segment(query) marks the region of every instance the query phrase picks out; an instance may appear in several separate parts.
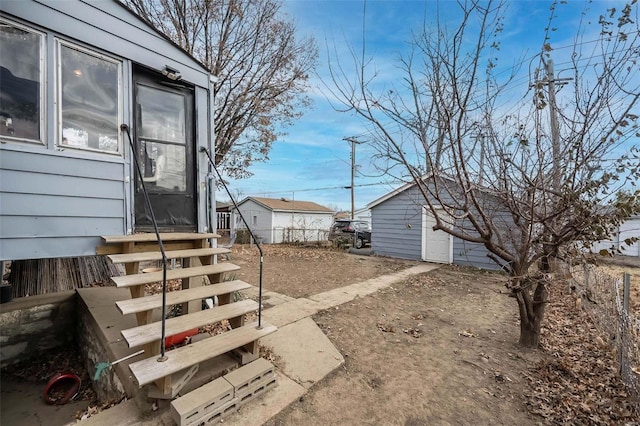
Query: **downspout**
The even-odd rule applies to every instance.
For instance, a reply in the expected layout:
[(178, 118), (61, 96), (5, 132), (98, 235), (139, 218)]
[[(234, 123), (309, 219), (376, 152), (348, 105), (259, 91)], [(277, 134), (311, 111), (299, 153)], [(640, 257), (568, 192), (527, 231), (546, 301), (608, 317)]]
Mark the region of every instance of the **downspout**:
[[(213, 233), (217, 231), (216, 198), (215, 197), (216, 188), (215, 179), (215, 175), (211, 164), (207, 161), (208, 165), (207, 182), (209, 205), (209, 232)], [(218, 77), (210, 74), (208, 87), (209, 91), (209, 99), (208, 124), (210, 137), (208, 143), (208, 151), (215, 154), (215, 127), (214, 122), (216, 105), (215, 104), (215, 97), (214, 84), (218, 81)], [(210, 247), (217, 247), (217, 239), (212, 238), (210, 241)]]

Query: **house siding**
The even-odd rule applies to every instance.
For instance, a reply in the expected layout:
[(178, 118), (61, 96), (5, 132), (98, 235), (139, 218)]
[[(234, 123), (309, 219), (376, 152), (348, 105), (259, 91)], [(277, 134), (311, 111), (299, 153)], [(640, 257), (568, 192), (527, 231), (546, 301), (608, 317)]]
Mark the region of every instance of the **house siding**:
[(132, 63), (136, 63), (158, 71), (167, 65), (180, 71), (183, 81), (194, 85), (194, 113), (197, 119), (195, 151), (197, 214), (197, 231), (206, 231), (216, 229), (207, 216), (208, 165), (206, 155), (199, 153), (200, 146), (211, 148), (209, 73), (196, 61), (128, 11), (116, 1), (87, 1), (4, 0), (0, 2), (0, 15), (44, 33), (46, 37), (45, 58), (45, 125), (42, 144), (9, 140), (0, 144), (0, 260), (51, 258), (93, 255), (102, 235), (124, 235), (135, 230), (133, 197), (134, 173), (128, 140), (125, 133), (121, 134), (121, 151), (117, 154), (100, 153), (56, 147), (56, 70), (53, 47), (56, 40), (65, 40), (111, 56), (122, 61), (122, 121), (133, 127)]
[(591, 246), (590, 251), (596, 253), (602, 250), (609, 250), (613, 247), (615, 249), (619, 249), (623, 252), (621, 254), (625, 256), (640, 257), (640, 241), (637, 241), (631, 245), (624, 244), (624, 240), (635, 237), (640, 239), (640, 216), (635, 216), (629, 218), (618, 226), (619, 227), (610, 235), (610, 239), (598, 241)]
[[(262, 243), (269, 244), (273, 243), (273, 235), (272, 230), (273, 216), (272, 212), (254, 201), (249, 199), (238, 206), (240, 211), (244, 217), (255, 236), (262, 239)], [(237, 228), (245, 229), (244, 223), (241, 223)], [(256, 222), (252, 219), (256, 216)]]
[[(398, 194), (371, 208), (372, 224), (372, 250), (379, 255), (405, 259), (421, 260), (422, 254), (422, 206), (426, 204), (422, 194), (413, 186)], [(470, 266), (493, 270), (501, 268), (487, 256), (488, 251), (482, 244), (469, 242), (453, 236), (453, 263), (459, 265)]]
[(131, 14), (115, 0), (105, 1), (4, 0), (0, 2), (2, 11), (46, 29), (59, 33), (62, 37), (74, 39), (124, 58), (135, 58), (137, 62), (155, 69), (161, 69), (166, 65), (180, 71), (183, 79), (202, 87), (208, 87), (208, 74), (203, 74), (202, 69), (181, 49), (167, 41), (164, 37), (147, 26), (140, 20)]
[(56, 151), (47, 150), (37, 153), (2, 149), (0, 156), (0, 260), (10, 260), (87, 255), (94, 254), (100, 235), (123, 234), (127, 226), (125, 218), (124, 165), (123, 161), (106, 162), (102, 160), (69, 158)]
[(425, 202), (420, 200), (421, 196), (415, 188), (411, 188), (374, 207), (371, 214), (372, 240), (372, 250), (378, 255), (405, 259), (420, 260), (422, 251), (422, 206)]
[[(619, 230), (619, 238), (622, 243), (627, 239), (634, 237), (640, 239), (640, 216), (630, 218), (621, 224)], [(640, 257), (640, 240), (630, 245), (622, 245), (622, 251), (624, 255), (629, 256)]]
[(328, 231), (332, 223), (333, 217), (332, 213), (280, 212), (275, 211), (273, 215), (273, 242), (277, 243), (295, 241), (301, 241), (299, 242), (327, 240)]

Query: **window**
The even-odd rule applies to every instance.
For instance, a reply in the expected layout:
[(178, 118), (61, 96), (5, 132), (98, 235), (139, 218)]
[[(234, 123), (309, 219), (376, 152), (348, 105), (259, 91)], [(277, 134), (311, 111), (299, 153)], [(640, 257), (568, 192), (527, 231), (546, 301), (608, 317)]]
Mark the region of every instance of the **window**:
[(44, 35), (35, 31), (0, 18), (0, 44), (2, 51), (0, 58), (0, 137), (6, 137), (38, 142), (42, 141), (44, 122), (43, 114), (44, 92), (43, 78), (44, 72), (43, 58)]
[(252, 226), (257, 226), (258, 223), (257, 216), (253, 215), (255, 216), (252, 216)]
[(121, 114), (120, 100), (121, 70), (121, 63), (108, 57), (59, 42), (58, 57), (59, 138), (59, 145), (76, 148), (110, 152), (115, 153), (119, 152), (119, 125)]
[(140, 153), (143, 160), (141, 164), (145, 182), (153, 183), (155, 190), (186, 191), (187, 182), (186, 145), (186, 103), (183, 95), (146, 86), (142, 84), (136, 84), (137, 93), (138, 125)]

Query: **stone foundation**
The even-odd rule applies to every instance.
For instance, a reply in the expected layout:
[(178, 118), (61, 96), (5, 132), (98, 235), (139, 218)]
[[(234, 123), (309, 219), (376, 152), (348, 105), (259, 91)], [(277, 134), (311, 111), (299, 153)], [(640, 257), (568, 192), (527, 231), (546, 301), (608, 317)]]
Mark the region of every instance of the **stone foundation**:
[(0, 367), (4, 368), (9, 365), (26, 360), (56, 348), (74, 344), (77, 318), (76, 312), (77, 296), (75, 290), (56, 293), (17, 298), (8, 303), (0, 304)]

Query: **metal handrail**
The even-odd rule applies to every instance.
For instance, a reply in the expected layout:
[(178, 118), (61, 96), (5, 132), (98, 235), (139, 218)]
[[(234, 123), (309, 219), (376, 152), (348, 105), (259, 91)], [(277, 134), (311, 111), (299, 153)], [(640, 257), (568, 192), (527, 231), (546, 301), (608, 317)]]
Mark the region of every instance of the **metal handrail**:
[(200, 151), (206, 154), (209, 162), (216, 174), (220, 183), (221, 183), (232, 202), (241, 219), (258, 249), (260, 255), (259, 264), (259, 278), (258, 323), (258, 329), (262, 328), (261, 320), (262, 312), (262, 301), (263, 279), (263, 251), (261, 245), (239, 209), (238, 205), (220, 174), (210, 154), (209, 150), (205, 147), (201, 147)]
[(140, 166), (130, 132), (129, 126), (126, 124), (121, 124), (120, 129), (127, 133), (129, 144), (131, 149), (133, 161), (138, 175), (145, 201), (150, 214), (162, 258), (162, 267), (163, 271), (162, 286), (162, 302), (161, 325), (161, 355), (157, 360), (159, 363), (167, 360), (165, 344), (166, 332), (165, 321), (166, 323), (166, 304), (167, 282), (167, 259), (163, 243), (160, 236), (158, 226), (148, 193), (144, 182), (144, 178)]

